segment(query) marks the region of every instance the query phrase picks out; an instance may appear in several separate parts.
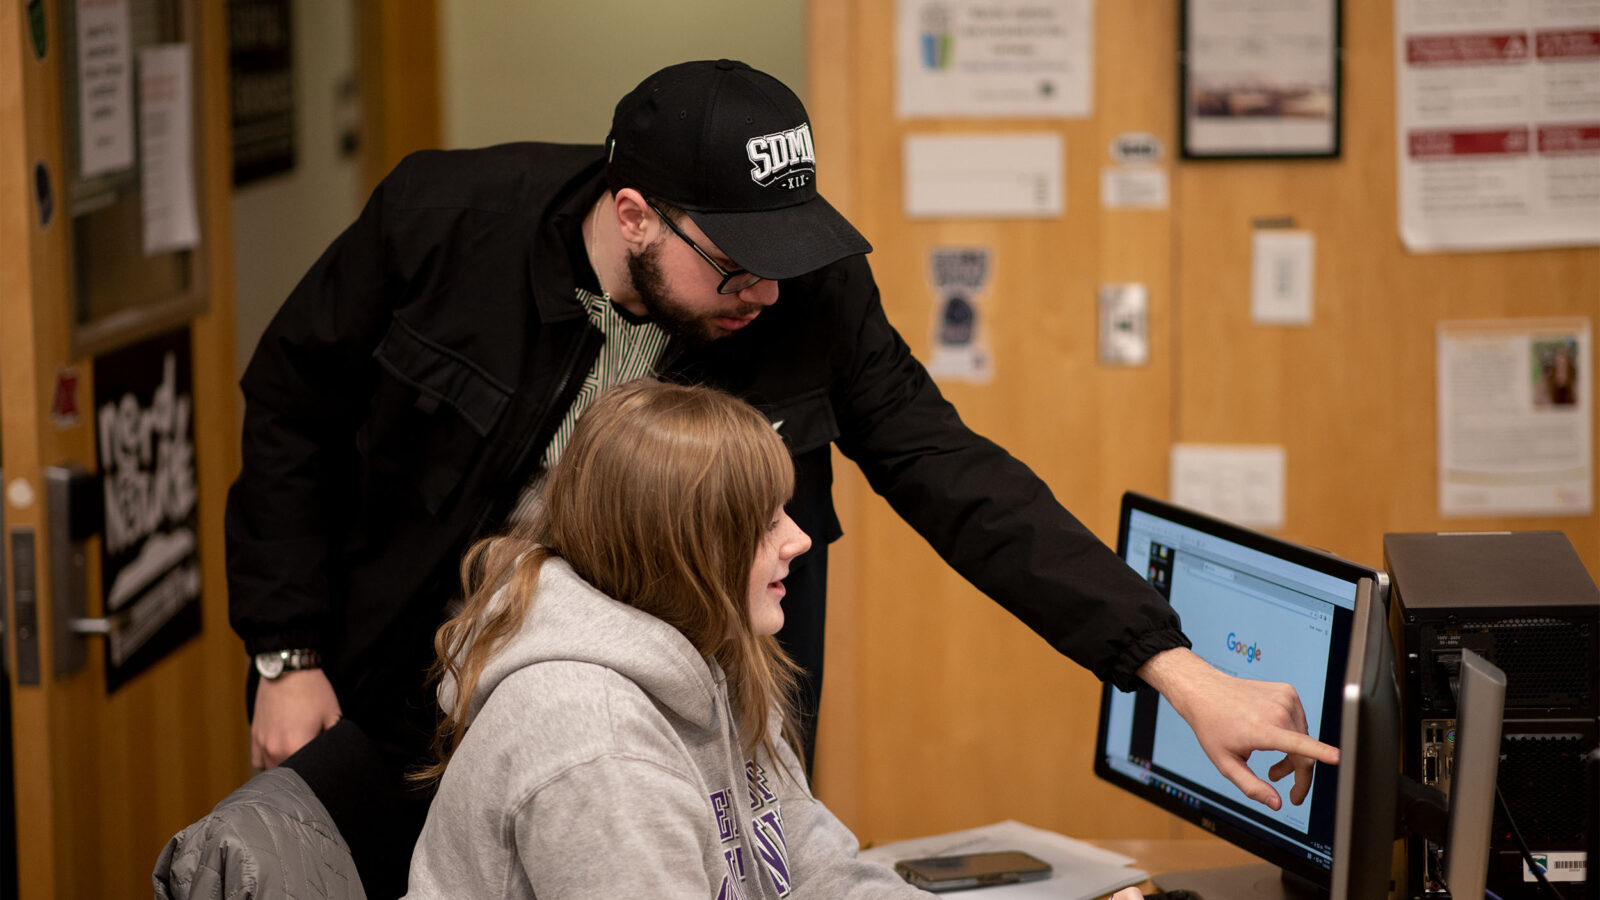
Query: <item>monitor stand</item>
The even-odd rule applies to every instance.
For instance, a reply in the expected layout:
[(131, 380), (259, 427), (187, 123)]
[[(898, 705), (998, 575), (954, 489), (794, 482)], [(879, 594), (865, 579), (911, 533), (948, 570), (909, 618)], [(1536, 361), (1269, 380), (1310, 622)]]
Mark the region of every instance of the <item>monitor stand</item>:
[(1285, 872), (1276, 865), (1262, 864), (1161, 874), (1152, 877), (1152, 882), (1163, 891), (1184, 890), (1196, 895), (1197, 900), (1317, 900), (1320, 892), (1321, 900), (1327, 900), (1327, 891), (1319, 891), (1316, 885), (1298, 876)]

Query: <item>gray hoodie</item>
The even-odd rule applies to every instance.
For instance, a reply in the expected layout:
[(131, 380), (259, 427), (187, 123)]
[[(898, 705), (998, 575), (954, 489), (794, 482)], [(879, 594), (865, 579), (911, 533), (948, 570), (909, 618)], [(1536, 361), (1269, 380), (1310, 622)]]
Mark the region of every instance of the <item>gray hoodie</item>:
[[(448, 766), (412, 858), (408, 897), (673, 898), (729, 900), (930, 896), (906, 884), (886, 867), (857, 859), (855, 837), (811, 795), (794, 754), (780, 739), (778, 759), (745, 758), (720, 667), (700, 656), (685, 637), (661, 620), (610, 598), (580, 579), (564, 561), (545, 562), (530, 613), (519, 632), (490, 660), (469, 702), (470, 728)], [(440, 686), (440, 706), (448, 712), (455, 702), (454, 684)]]

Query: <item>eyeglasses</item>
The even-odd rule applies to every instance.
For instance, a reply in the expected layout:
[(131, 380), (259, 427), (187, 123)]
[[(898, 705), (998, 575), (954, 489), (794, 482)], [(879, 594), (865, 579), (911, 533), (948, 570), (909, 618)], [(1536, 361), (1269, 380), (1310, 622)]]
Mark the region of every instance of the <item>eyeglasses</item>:
[(748, 289), (763, 280), (763, 277), (743, 269), (727, 270), (713, 259), (675, 224), (672, 219), (659, 209), (654, 203), (650, 201), (650, 206), (674, 234), (678, 236), (721, 276), (721, 281), (717, 289), (719, 294), (736, 294)]

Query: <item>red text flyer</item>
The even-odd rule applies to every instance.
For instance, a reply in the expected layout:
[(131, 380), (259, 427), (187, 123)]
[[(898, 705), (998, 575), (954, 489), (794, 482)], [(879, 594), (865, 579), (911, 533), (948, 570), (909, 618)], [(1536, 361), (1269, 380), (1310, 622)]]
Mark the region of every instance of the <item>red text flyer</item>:
[(1407, 248), (1416, 252), (1600, 245), (1600, 0), (1401, 0), (1395, 4), (1400, 230)]

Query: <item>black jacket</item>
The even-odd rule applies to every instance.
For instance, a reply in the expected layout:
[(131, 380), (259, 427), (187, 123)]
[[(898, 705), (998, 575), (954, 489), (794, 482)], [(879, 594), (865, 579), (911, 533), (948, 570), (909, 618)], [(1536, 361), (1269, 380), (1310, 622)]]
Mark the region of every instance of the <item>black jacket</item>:
[[(231, 620), (250, 652), (302, 646), (320, 648), (345, 713), (383, 737), (390, 721), (431, 729), (433, 708), (422, 674), (432, 659), (431, 636), (459, 588), (457, 564), (471, 541), (500, 528), (603, 341), (574, 298), (579, 221), (603, 187), (600, 147), (524, 144), (411, 155), (378, 187), (359, 218), (310, 270), (269, 326), (242, 380), (246, 403), (243, 468), (229, 495), (227, 525)], [(865, 257), (853, 257), (780, 285), (780, 301), (739, 333), (697, 350), (669, 353), (664, 376), (716, 385), (745, 398), (777, 423), (796, 461), (796, 491), (790, 514), (817, 541), (792, 572), (788, 613), (817, 610), (815, 633), (789, 643), (801, 662), (817, 669), (827, 543), (841, 536), (831, 501), (831, 442), (860, 466), (873, 488), (957, 570), (1066, 655), (1123, 689), (1135, 686), (1134, 670), (1156, 651), (1188, 644), (1169, 605), (1058, 503), (1041, 481), (1000, 447), (968, 430), (886, 319)]]

